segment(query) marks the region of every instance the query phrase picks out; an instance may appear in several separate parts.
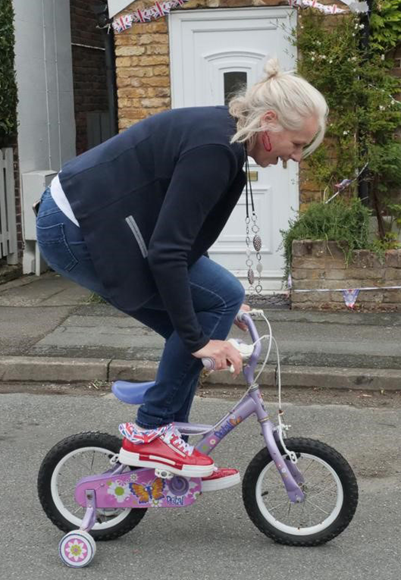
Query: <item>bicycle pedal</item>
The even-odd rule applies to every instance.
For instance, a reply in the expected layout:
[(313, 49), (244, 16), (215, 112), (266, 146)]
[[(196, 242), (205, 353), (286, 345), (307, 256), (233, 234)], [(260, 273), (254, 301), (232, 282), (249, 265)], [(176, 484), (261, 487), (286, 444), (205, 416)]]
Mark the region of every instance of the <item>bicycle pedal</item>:
[(156, 467), (155, 472), (156, 477), (167, 480), (169, 480), (173, 479), (174, 475), (174, 474), (169, 471), (164, 469), (157, 468)]
[(118, 464), (119, 462), (119, 454), (116, 454), (111, 457), (110, 458), (109, 463), (110, 461), (110, 465), (114, 466)]

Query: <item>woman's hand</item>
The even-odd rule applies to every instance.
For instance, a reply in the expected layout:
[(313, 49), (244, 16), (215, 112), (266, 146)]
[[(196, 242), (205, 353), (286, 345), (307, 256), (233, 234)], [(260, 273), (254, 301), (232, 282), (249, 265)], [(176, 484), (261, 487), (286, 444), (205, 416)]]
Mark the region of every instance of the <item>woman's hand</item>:
[[(248, 328), (246, 324), (235, 319), (234, 324), (243, 331), (248, 331)], [(251, 307), (246, 304), (242, 304), (241, 308), (240, 309), (241, 311), (245, 311), (247, 312), (251, 310)]]
[(238, 376), (242, 369), (242, 358), (239, 352), (232, 344), (227, 341), (215, 340), (210, 340), (203, 348), (191, 354), (197, 358), (206, 358), (206, 357), (214, 359), (215, 363), (215, 370), (223, 370), (228, 368), (232, 364), (234, 368), (234, 377)]

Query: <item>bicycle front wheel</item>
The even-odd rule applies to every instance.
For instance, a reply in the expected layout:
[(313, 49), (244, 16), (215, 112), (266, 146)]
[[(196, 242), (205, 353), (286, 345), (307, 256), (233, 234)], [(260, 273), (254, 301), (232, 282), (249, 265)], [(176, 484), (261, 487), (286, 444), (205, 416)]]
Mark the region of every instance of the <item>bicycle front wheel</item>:
[(355, 513), (358, 501), (358, 488), (355, 476), (347, 461), (335, 450), (322, 442), (303, 438), (293, 438), (285, 440), (288, 450), (296, 452), (298, 460), (297, 467), (305, 479), (301, 487), (305, 495), (304, 502), (297, 504), (291, 503), (289, 499), (281, 477), (267, 449), (262, 449), (249, 464), (243, 482), (243, 498), (245, 507), (250, 518), (260, 531), (278, 543), (295, 546), (315, 546), (328, 542), (340, 534), (350, 523)]

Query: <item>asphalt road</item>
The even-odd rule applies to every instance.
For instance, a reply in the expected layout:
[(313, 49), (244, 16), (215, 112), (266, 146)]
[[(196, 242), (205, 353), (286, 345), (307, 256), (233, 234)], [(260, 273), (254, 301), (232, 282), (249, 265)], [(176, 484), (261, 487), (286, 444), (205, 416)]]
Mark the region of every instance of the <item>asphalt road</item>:
[[(58, 558), (58, 544), (63, 534), (44, 515), (36, 495), (36, 477), (42, 459), (50, 447), (65, 436), (84, 430), (100, 430), (116, 434), (119, 422), (134, 418), (134, 409), (120, 403), (110, 396), (87, 390), (75, 395), (19, 393), (0, 394), (0, 444), (2, 466), (0, 548), (0, 579), (5, 580), (63, 580), (78, 575), (81, 579), (112, 580), (118, 576), (135, 580), (165, 580), (170, 578), (208, 580), (220, 579), (278, 580), (291, 577), (297, 580), (399, 580), (401, 576), (401, 408), (356, 408), (351, 406), (326, 404), (304, 405), (300, 403), (286, 405), (286, 422), (292, 425), (290, 435), (317, 438), (333, 446), (347, 458), (357, 474), (360, 490), (360, 503), (353, 522), (345, 532), (329, 544), (316, 548), (293, 548), (277, 545), (260, 533), (249, 520), (242, 503), (240, 486), (229, 490), (204, 495), (189, 509), (150, 510), (137, 528), (117, 541), (98, 543), (96, 557), (88, 568), (78, 571), (66, 568)], [(229, 435), (213, 455), (218, 465), (237, 466), (243, 474), (249, 461), (263, 445), (258, 424), (250, 419)], [(230, 408), (230, 401), (207, 398), (196, 398), (192, 420), (205, 423), (212, 423)]]

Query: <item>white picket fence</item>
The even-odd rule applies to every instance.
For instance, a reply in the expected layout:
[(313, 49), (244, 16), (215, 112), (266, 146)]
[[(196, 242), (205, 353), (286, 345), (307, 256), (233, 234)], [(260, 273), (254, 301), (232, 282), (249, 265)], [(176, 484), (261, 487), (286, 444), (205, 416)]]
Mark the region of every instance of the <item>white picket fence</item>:
[(13, 165), (13, 151), (11, 147), (4, 149), (0, 149), (0, 258), (7, 258), (8, 264), (18, 264), (16, 220), (15, 197), (15, 189)]

